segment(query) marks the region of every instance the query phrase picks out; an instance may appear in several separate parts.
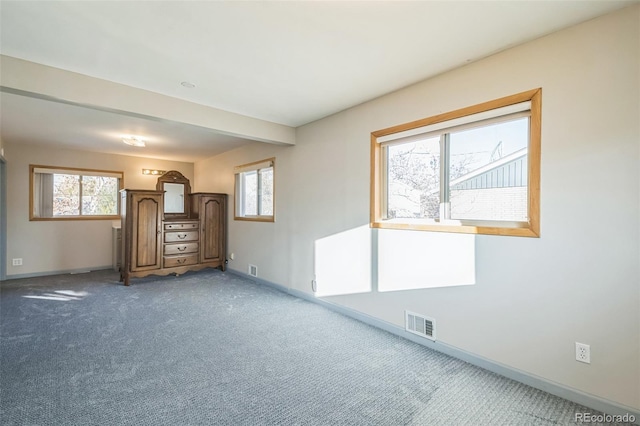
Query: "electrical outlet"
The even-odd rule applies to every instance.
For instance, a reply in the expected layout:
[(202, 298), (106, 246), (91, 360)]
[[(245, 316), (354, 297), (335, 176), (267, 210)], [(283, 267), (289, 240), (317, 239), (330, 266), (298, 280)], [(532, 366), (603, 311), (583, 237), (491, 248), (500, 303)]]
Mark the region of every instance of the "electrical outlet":
[(22, 266), (23, 264), (23, 259), (21, 258), (15, 258), (13, 259), (12, 260), (12, 266)]
[(590, 364), (590, 345), (585, 344), (577, 342), (575, 342), (575, 346), (576, 358), (577, 361), (585, 363)]
[(232, 260), (235, 260), (235, 253), (230, 253), (229, 257), (231, 261)]

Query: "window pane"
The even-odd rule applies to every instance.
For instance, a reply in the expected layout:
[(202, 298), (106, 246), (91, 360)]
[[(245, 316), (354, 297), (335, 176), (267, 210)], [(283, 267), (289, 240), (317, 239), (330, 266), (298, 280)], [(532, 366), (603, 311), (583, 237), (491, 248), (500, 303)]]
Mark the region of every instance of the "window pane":
[(430, 218), (434, 219), (439, 217), (440, 189), (440, 151), (439, 136), (411, 143), (387, 146), (387, 166), (388, 170), (387, 195), (387, 218)]
[(257, 171), (252, 171), (243, 173), (243, 179), (244, 183), (243, 188), (243, 203), (244, 215), (258, 215), (257, 200), (258, 188)]
[(99, 176), (83, 176), (82, 181), (82, 215), (117, 215), (118, 187), (118, 178)]
[(32, 175), (32, 185), (30, 189), (30, 195), (32, 202), (32, 210), (30, 214), (30, 220), (36, 220), (41, 218), (54, 219), (67, 219), (80, 216), (89, 216), (93, 219), (104, 219), (100, 216), (118, 217), (119, 191), (122, 176), (122, 172), (98, 171), (75, 169), (67, 169), (62, 167), (35, 166), (30, 164), (30, 171)]
[(519, 221), (527, 221), (527, 179), (528, 175), (527, 152), (529, 129), (529, 117), (450, 134), (450, 198), (452, 219)]
[(59, 216), (74, 215), (76, 216), (80, 214), (79, 207), (79, 203), (80, 185), (79, 176), (75, 175), (53, 174), (53, 216)]
[(268, 168), (266, 169), (261, 169), (259, 173), (260, 173), (261, 183), (261, 209), (260, 214), (262, 215), (273, 216), (273, 168)]

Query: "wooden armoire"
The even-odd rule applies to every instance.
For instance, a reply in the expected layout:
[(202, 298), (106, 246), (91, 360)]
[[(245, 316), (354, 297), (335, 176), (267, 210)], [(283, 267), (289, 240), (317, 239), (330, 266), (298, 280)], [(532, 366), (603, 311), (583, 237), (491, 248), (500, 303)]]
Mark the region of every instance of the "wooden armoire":
[(120, 272), (120, 279), (127, 287), (130, 283), (130, 278), (157, 275), (179, 274), (208, 267), (218, 267), (226, 271), (226, 245), (227, 195), (215, 193), (191, 193), (189, 180), (177, 171), (170, 171), (158, 178), (156, 190), (143, 190), (125, 189), (121, 191), (122, 249), (122, 258)]

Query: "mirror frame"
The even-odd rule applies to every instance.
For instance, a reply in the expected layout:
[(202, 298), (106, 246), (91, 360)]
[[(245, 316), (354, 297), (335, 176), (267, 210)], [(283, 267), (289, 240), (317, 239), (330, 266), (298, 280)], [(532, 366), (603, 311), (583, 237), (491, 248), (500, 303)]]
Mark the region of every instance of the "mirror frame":
[[(158, 178), (156, 186), (156, 190), (161, 191), (165, 191), (164, 186), (165, 183), (184, 184), (184, 213), (164, 213), (165, 218), (190, 218), (190, 196), (191, 192), (190, 181), (179, 172), (174, 170), (173, 170), (167, 172)], [(163, 202), (163, 213), (164, 211), (164, 200)]]

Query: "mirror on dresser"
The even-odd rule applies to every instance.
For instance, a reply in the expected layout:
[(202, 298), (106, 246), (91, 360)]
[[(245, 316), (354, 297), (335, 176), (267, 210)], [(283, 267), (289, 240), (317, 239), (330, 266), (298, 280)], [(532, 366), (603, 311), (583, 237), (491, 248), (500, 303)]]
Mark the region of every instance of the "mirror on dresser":
[(208, 267), (219, 267), (224, 271), (226, 267), (226, 241), (227, 195), (215, 193), (191, 193), (190, 181), (178, 171), (169, 171), (157, 179), (156, 190), (141, 190), (125, 189), (121, 191), (122, 247), (122, 257), (120, 275), (125, 285), (129, 285), (130, 278), (151, 275), (179, 274)]
[(178, 171), (169, 171), (158, 178), (156, 185), (156, 191), (164, 191), (164, 203), (163, 210), (165, 218), (185, 218), (189, 217), (189, 210), (190, 204), (189, 196), (191, 192), (190, 181)]

